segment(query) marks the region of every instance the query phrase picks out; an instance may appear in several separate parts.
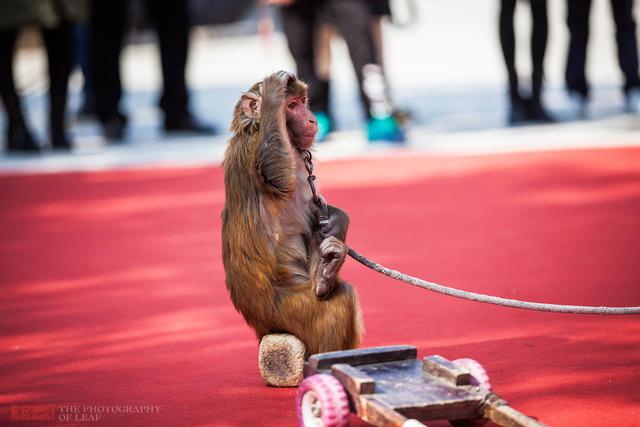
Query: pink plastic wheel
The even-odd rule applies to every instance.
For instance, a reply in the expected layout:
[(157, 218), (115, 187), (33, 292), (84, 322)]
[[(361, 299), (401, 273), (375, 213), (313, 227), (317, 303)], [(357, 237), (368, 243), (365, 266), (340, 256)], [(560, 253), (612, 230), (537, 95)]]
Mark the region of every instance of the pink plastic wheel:
[(462, 359), (457, 359), (451, 362), (458, 366), (466, 369), (470, 372), (472, 377), (471, 381), (473, 385), (479, 386), (489, 390), (491, 389), (491, 385), (488, 374), (481, 364), (475, 360), (468, 358), (460, 358)]
[[(480, 363), (470, 358), (463, 358), (461, 359), (456, 359), (451, 362), (458, 366), (467, 369), (471, 374), (471, 384), (490, 390), (491, 386), (488, 375)], [(479, 417), (480, 418), (471, 419), (449, 420), (450, 424), (454, 427), (483, 427), (489, 420)]]
[(349, 404), (347, 396), (343, 387), (335, 377), (325, 374), (318, 374), (305, 378), (298, 388), (296, 399), (297, 416), (301, 427), (347, 427), (349, 423)]

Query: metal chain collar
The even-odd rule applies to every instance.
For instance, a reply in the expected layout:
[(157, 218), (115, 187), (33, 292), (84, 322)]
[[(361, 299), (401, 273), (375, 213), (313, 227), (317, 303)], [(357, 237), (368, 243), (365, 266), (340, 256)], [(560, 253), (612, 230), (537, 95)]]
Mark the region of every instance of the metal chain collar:
[(329, 220), (328, 208), (326, 204), (322, 198), (318, 194), (315, 185), (316, 176), (313, 173), (313, 165), (312, 160), (313, 160), (311, 152), (308, 150), (301, 150), (302, 155), (305, 167), (309, 175), (307, 179), (312, 193), (312, 199), (314, 203), (320, 210), (319, 221), (319, 225), (322, 226), (328, 224)]

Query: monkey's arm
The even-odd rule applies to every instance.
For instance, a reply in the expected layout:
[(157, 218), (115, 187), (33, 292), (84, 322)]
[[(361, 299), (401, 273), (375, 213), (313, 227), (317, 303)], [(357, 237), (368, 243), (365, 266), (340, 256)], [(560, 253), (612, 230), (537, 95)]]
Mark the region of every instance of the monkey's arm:
[[(316, 219), (317, 226), (316, 237), (320, 242), (331, 236), (337, 237), (340, 241), (345, 242), (350, 221), (349, 217), (345, 212), (338, 208), (327, 204), (322, 196), (318, 196), (318, 200), (312, 204), (312, 211)], [(325, 211), (329, 218), (322, 218)], [(320, 223), (321, 219), (325, 221), (324, 223)]]
[[(346, 237), (349, 224), (349, 218), (347, 214), (339, 208), (326, 204), (326, 201), (320, 196), (318, 200), (312, 205), (312, 210), (318, 222), (314, 235), (319, 245), (320, 260), (315, 279), (315, 292), (318, 297), (323, 297), (327, 295), (332, 291), (336, 284), (338, 274), (346, 258), (347, 248), (345, 244)], [(324, 223), (319, 222), (322, 219)]]
[(338, 208), (327, 204), (329, 215), (328, 222), (322, 226), (320, 231), (323, 239), (332, 236), (337, 237), (340, 241), (345, 242), (350, 221), (348, 216), (345, 212)]
[(287, 131), (284, 107), (287, 85), (290, 79), (295, 78), (291, 73), (279, 72), (271, 75), (263, 81), (261, 113), (261, 132), (256, 161), (256, 169), (267, 188), (279, 195), (284, 195), (293, 191), (295, 187), (295, 158), (293, 154)]

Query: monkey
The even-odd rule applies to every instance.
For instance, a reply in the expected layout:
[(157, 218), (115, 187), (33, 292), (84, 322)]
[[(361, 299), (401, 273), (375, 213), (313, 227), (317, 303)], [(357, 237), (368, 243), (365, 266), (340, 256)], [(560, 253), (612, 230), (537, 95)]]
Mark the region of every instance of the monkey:
[[(307, 101), (307, 85), (288, 72), (280, 71), (266, 77), (243, 94), (234, 109), (231, 127), (233, 134), (228, 143), (223, 161), (225, 192), (225, 202), (222, 213), (222, 253), (226, 285), (233, 303), (260, 340), (265, 335), (275, 333), (291, 333), (306, 345), (306, 357), (317, 353), (355, 348), (359, 345), (363, 331), (361, 312), (356, 291), (337, 275), (346, 258), (347, 247), (345, 243), (349, 221), (348, 215), (338, 208), (328, 205), (321, 196), (314, 202), (302, 153), (312, 148), (318, 127)], [(323, 212), (327, 214), (321, 226), (320, 217)]]

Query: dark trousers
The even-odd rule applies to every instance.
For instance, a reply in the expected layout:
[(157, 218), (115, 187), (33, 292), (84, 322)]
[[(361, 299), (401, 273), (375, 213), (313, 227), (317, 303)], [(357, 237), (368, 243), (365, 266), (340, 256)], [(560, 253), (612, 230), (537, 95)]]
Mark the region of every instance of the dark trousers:
[[(568, 90), (587, 97), (589, 92), (589, 86), (585, 73), (585, 69), (589, 31), (589, 20), (591, 4), (591, 0), (567, 0), (568, 11), (567, 20), (570, 36), (570, 41), (565, 78)], [(611, 5), (616, 28), (616, 38), (618, 49), (618, 58), (620, 67), (625, 77), (624, 92), (636, 87), (640, 87), (640, 80), (638, 76), (638, 51), (635, 30), (636, 26), (633, 16), (633, 0), (611, 0)]]
[(299, 0), (289, 6), (281, 7), (281, 17), (283, 29), (286, 36), (290, 51), (296, 63), (298, 77), (309, 85), (309, 91), (310, 109), (316, 112), (329, 110), (328, 82), (320, 80), (316, 73), (315, 43), (314, 36), (317, 23), (321, 20), (335, 26), (346, 42), (359, 84), (361, 98), (367, 117), (371, 117), (371, 109), (372, 101), (371, 97), (365, 89), (365, 77), (366, 65), (377, 64), (374, 42), (370, 27), (371, 17), (370, 7), (365, 0)]
[[(531, 50), (532, 66), (532, 96), (535, 100), (539, 99), (540, 95), (543, 77), (543, 64), (546, 50), (548, 31), (547, 6), (546, 0), (530, 0), (532, 19)], [(516, 4), (516, 0), (501, 0), (500, 16), (499, 21), (499, 29), (501, 45), (508, 75), (510, 92), (513, 101), (520, 98), (518, 86), (519, 86), (517, 72), (515, 64), (515, 42), (514, 17)]]
[[(90, 67), (98, 117), (104, 122), (120, 115), (118, 107), (122, 92), (119, 68), (119, 58), (127, 21), (127, 9), (129, 4), (128, 0), (92, 0), (90, 25), (91, 43)], [(165, 114), (165, 120), (176, 120), (188, 115), (188, 95), (185, 77), (185, 71), (187, 59), (189, 28), (187, 6), (185, 0), (145, 0), (146, 9), (156, 28), (159, 41), (163, 80), (163, 92), (160, 99), (160, 106)]]
[[(63, 23), (52, 29), (43, 29), (42, 34), (47, 54), (50, 85), (49, 90), (49, 123), (52, 141), (55, 141), (63, 136), (65, 116), (67, 101), (67, 87), (71, 68), (73, 51), (72, 40), (72, 26), (68, 23)], [(14, 50), (19, 30), (10, 30), (0, 31), (0, 94), (7, 115), (9, 132), (26, 127), (15, 85), (12, 66)]]

